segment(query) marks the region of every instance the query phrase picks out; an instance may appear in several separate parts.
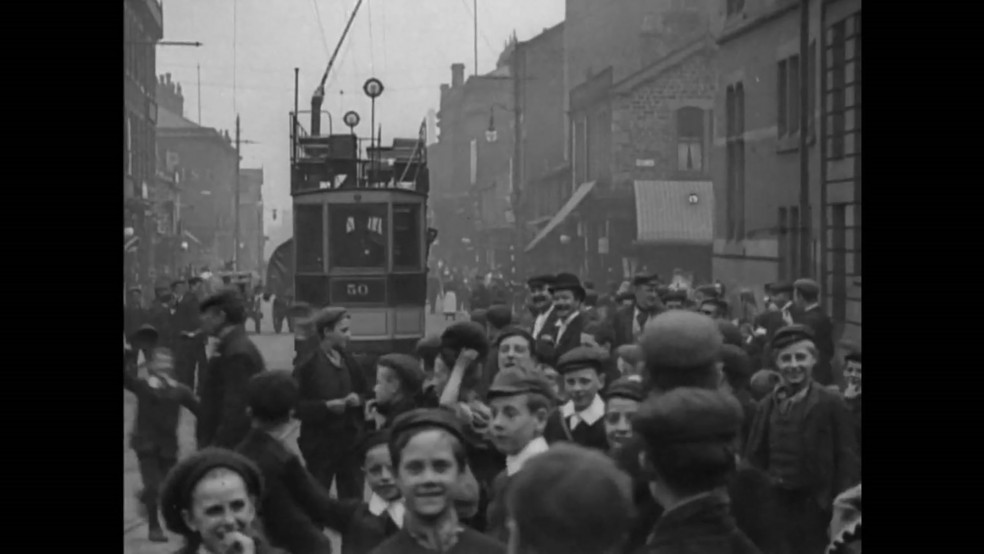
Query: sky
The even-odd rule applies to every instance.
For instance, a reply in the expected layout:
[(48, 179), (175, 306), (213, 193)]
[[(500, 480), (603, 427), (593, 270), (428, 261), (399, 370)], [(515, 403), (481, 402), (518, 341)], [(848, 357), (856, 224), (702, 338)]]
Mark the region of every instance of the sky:
[[(185, 117), (196, 122), (201, 104), (201, 125), (234, 131), (236, 114), (241, 115), (242, 139), (256, 142), (242, 145), (243, 167), (263, 167), (266, 227), (277, 227), (271, 213), (290, 209), (289, 180), (289, 115), (294, 103), (294, 67), (300, 68), (299, 104), (302, 110), (310, 110), (310, 100), (351, 12), (358, 0), (164, 0), (164, 41), (201, 41), (202, 47), (158, 46), (157, 74), (169, 73), (183, 88)], [(429, 109), (438, 109), (440, 83), (450, 83), (452, 63), (465, 63), (467, 76), (473, 74), (473, 0), (364, 0), (327, 82), (324, 109), (332, 111), (336, 132), (343, 127), (341, 115), (354, 108), (363, 119), (356, 131), (361, 136), (369, 135), (370, 105), (361, 88), (366, 79), (374, 76), (383, 82), (385, 89), (376, 106), (376, 124), (382, 126), (384, 146), (395, 137), (414, 137)], [(478, 0), (478, 73), (490, 72), (512, 33), (525, 41), (564, 19), (564, 0)], [(195, 66), (200, 66), (200, 103)]]

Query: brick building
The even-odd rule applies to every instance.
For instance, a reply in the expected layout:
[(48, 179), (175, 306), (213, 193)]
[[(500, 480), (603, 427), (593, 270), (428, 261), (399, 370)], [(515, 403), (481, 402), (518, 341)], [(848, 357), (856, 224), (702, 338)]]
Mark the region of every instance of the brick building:
[(178, 208), (181, 241), (188, 243), (188, 250), (183, 255), (181, 266), (192, 264), (196, 269), (204, 266), (217, 269), (233, 259), (234, 198), (233, 189), (237, 165), (235, 149), (227, 132), (221, 133), (215, 129), (204, 127), (183, 117), (183, 100), (179, 87), (162, 86), (157, 129), (157, 141), (158, 155), (164, 167), (163, 171), (170, 175), (177, 173), (180, 189)]
[(156, 95), (156, 68), (155, 45), (162, 37), (163, 29), (162, 6), (158, 0), (125, 0), (124, 5), (124, 223), (124, 229), (130, 229), (139, 240), (138, 246), (132, 253), (124, 255), (124, 281), (131, 283), (144, 283), (155, 275), (154, 251), (149, 246), (156, 225), (151, 208), (151, 198), (156, 176), (155, 141), (155, 128), (157, 116)]
[[(512, 116), (512, 83), (509, 66), (501, 66), (489, 74), (464, 79), (464, 64), (453, 64), (451, 85), (441, 85), (441, 98), (438, 116), (438, 141), (427, 148), (431, 177), (431, 194), (435, 225), (440, 234), (433, 255), (452, 267), (488, 270), (494, 267), (503, 267), (509, 260), (509, 247), (513, 240), (515, 221), (511, 209), (511, 157), (513, 149)], [(491, 142), (486, 135), (491, 123), (496, 129), (496, 138)]]
[(263, 214), (264, 206), (262, 192), (262, 188), (264, 180), (264, 172), (262, 168), (255, 169), (243, 168), (240, 171), (240, 234), (239, 269), (244, 271), (251, 270), (264, 274), (264, 225)]
[[(849, 336), (860, 337), (861, 304), (860, 8), (860, 0), (816, 0), (807, 3), (808, 45), (804, 53), (801, 45), (802, 3), (795, 0), (722, 0), (725, 23), (717, 38), (720, 82), (715, 107), (722, 123), (715, 127), (713, 168), (718, 202), (715, 221), (714, 273), (731, 291), (739, 287), (758, 287), (767, 282), (809, 276), (821, 283), (825, 309)], [(808, 91), (806, 130), (801, 123), (803, 104), (799, 91), (805, 86)], [(801, 137), (807, 142), (806, 154), (801, 152)], [(803, 192), (810, 202), (801, 201)]]
[(564, 34), (568, 156), (571, 177), (563, 194), (565, 202), (524, 250), (530, 259), (558, 258), (566, 268), (600, 283), (617, 281), (643, 268), (666, 275), (676, 267), (688, 269), (706, 278), (710, 277), (711, 218), (714, 192), (709, 180), (709, 136), (713, 122), (714, 74), (714, 46), (707, 38), (716, 21), (711, 2), (627, 1), (614, 11), (584, 0), (568, 0)]

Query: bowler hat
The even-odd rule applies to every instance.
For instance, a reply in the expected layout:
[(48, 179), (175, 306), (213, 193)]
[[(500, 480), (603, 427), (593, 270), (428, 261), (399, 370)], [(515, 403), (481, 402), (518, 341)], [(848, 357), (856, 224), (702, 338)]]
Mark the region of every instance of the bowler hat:
[(793, 285), (796, 290), (805, 295), (812, 296), (817, 296), (820, 292), (820, 286), (816, 281), (807, 278), (803, 278), (795, 281)]
[(543, 287), (549, 287), (553, 282), (556, 276), (552, 275), (539, 275), (531, 278), (527, 280), (527, 286), (531, 289)]
[(638, 275), (633, 277), (632, 281), (632, 285), (636, 287), (646, 285), (658, 286), (660, 285), (658, 274), (644, 275)]
[(153, 344), (158, 340), (159, 336), (157, 329), (153, 326), (148, 324), (144, 324), (137, 329), (128, 339), (131, 344)]
[(583, 301), (586, 295), (586, 291), (581, 284), (580, 280), (576, 275), (568, 273), (562, 273), (557, 275), (550, 288), (551, 293), (564, 290), (569, 290), (573, 292), (575, 296), (579, 301)]

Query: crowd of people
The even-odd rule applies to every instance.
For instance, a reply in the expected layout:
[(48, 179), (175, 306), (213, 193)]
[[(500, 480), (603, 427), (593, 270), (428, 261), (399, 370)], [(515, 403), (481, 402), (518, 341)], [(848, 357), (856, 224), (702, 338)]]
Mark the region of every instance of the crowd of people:
[[(201, 329), (219, 341), (195, 390), (174, 370), (182, 364), (159, 345), (166, 334), (149, 325), (127, 330), (123, 382), (140, 400), (132, 443), (139, 457), (151, 540), (167, 540), (158, 521), (183, 538), (186, 553), (328, 553), (333, 548), (324, 531), (338, 532), (344, 553), (741, 553), (788, 554), (860, 551), (861, 346), (846, 345), (844, 360), (835, 360), (832, 323), (819, 306), (819, 286), (809, 279), (769, 285), (765, 310), (734, 317), (720, 285), (690, 289), (666, 286), (656, 275), (637, 276), (622, 290), (600, 296), (571, 273), (529, 278), (526, 309), (519, 313), (504, 303), (472, 310), (466, 321), (453, 321), (441, 334), (422, 338), (413, 352), (382, 355), (366, 373), (350, 352), (350, 317), (343, 307), (318, 308), (294, 323), (300, 345), (293, 371), (270, 371), (243, 329), (247, 302), (234, 290), (222, 290), (197, 304)], [(183, 405), (197, 414), (199, 451), (176, 463), (176, 415)], [(133, 364), (135, 350), (149, 351), (146, 364)]]

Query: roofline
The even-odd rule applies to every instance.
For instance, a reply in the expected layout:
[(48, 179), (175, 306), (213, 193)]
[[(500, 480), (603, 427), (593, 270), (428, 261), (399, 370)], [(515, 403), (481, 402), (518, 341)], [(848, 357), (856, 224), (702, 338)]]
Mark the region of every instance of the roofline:
[(715, 38), (709, 33), (705, 33), (690, 43), (668, 54), (657, 61), (611, 85), (611, 91), (615, 94), (627, 93), (646, 82), (681, 64), (696, 54), (714, 51), (716, 47)]

